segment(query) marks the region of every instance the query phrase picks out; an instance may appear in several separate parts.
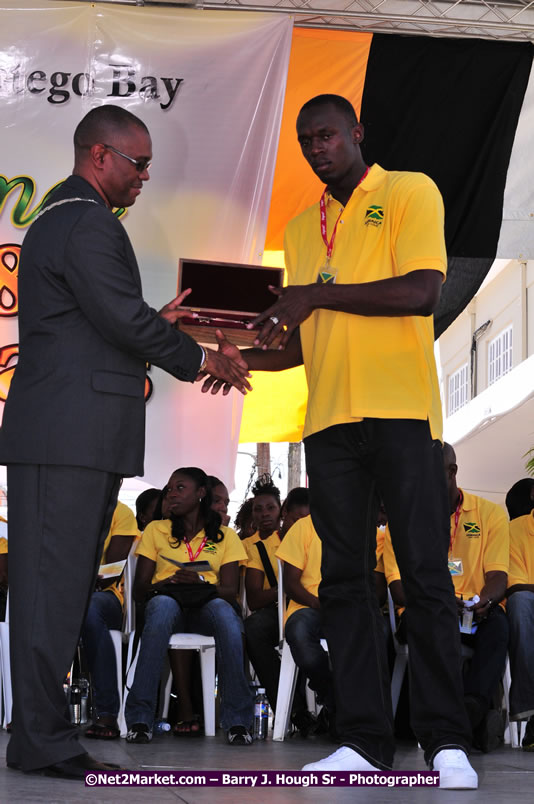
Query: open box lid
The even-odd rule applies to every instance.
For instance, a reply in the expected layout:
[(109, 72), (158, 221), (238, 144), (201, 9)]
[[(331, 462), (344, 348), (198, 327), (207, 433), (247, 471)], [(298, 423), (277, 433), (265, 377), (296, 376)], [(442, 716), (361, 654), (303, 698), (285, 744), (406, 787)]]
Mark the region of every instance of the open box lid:
[(252, 345), (257, 331), (246, 329), (246, 325), (260, 313), (275, 303), (276, 298), (268, 289), (269, 285), (282, 288), (283, 280), (283, 269), (253, 265), (181, 258), (178, 264), (178, 294), (190, 287), (192, 291), (183, 305), (198, 315), (194, 318), (187, 317), (180, 320), (180, 328), (198, 340), (209, 343), (216, 342), (215, 329), (221, 329), (236, 345)]

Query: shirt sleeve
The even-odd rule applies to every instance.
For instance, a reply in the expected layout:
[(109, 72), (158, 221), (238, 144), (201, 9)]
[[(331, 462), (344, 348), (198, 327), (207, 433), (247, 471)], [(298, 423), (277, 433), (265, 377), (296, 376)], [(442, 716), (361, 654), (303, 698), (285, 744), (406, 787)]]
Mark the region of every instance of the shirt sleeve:
[(398, 274), (403, 275), (416, 270), (431, 269), (446, 273), (447, 261), (444, 234), (444, 208), (442, 198), (437, 187), (432, 180), (422, 174), (410, 177), (411, 184), (404, 188), (399, 184), (397, 202), (401, 205), (400, 214), (395, 217), (398, 222), (398, 229), (395, 233), (395, 258)]
[(529, 580), (523, 541), (521, 535), (514, 526), (514, 520), (510, 525), (510, 554), (509, 571), (508, 588), (518, 584), (528, 584)]
[(484, 573), (492, 571), (500, 571), (508, 573), (509, 569), (510, 555), (510, 541), (509, 522), (505, 513), (501, 506), (491, 503), (491, 507), (486, 516), (484, 526), (486, 537), (486, 543), (484, 551), (483, 566)]
[(143, 556), (155, 562), (157, 561), (158, 553), (159, 552), (156, 546), (156, 541), (158, 524), (156, 521), (149, 523), (143, 532), (139, 543), (136, 549), (136, 556)]
[(130, 508), (126, 505), (119, 502), (114, 513), (110, 530), (110, 535), (125, 535), (138, 536), (139, 532), (137, 527), (137, 523), (134, 515)]
[(384, 549), (383, 554), (385, 575), (388, 586), (392, 581), (401, 580), (400, 572), (397, 564), (389, 530), (387, 529), (385, 534), (384, 543)]
[(307, 560), (307, 554), (306, 523), (305, 518), (298, 521), (289, 529), (276, 553), (276, 557), (292, 565), (301, 570), (305, 568)]
[(232, 528), (224, 527), (223, 525), (222, 529), (224, 533), (224, 554), (221, 562), (221, 566), (236, 561), (240, 562), (247, 561), (247, 553), (237, 533)]

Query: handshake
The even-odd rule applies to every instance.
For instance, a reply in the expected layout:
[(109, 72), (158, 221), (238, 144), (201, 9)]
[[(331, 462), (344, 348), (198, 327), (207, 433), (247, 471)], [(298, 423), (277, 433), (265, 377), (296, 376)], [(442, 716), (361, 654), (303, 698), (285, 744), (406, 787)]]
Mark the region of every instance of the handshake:
[[(196, 379), (197, 382), (207, 377), (201, 389), (204, 394), (211, 388), (211, 394), (217, 394), (222, 387), (223, 395), (227, 395), (233, 386), (243, 394), (253, 389), (247, 379), (250, 375), (247, 364), (242, 357), (239, 348), (224, 338), (221, 330), (216, 330), (216, 336), (219, 346), (217, 351), (205, 347), (206, 361)], [(179, 319), (185, 317), (194, 317), (198, 314), (181, 307), (182, 302), (190, 293), (192, 289), (186, 289), (173, 300), (164, 306), (159, 312), (159, 316), (167, 320), (173, 326), (179, 329)]]

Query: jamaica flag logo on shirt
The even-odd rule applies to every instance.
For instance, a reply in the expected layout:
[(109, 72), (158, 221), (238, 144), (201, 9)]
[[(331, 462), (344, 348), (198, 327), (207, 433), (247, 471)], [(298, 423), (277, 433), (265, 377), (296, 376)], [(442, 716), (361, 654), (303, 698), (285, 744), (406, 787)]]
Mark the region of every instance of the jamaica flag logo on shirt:
[(463, 526), (466, 535), (470, 538), (480, 538), (480, 526), (476, 523), (470, 522), (466, 522)]
[(384, 208), (379, 205), (372, 205), (367, 208), (365, 216), (365, 225), (381, 226), (384, 218)]

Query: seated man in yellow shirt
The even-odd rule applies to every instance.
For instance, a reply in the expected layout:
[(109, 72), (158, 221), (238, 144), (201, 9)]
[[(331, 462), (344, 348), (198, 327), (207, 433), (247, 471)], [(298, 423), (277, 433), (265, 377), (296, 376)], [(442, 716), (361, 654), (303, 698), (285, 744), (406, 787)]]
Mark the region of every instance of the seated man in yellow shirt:
[[(505, 595), (508, 578), (509, 554), (509, 524), (501, 506), (457, 488), (456, 477), (458, 468), (454, 448), (445, 442), (443, 452), (444, 463), (449, 492), (450, 526), (449, 568), (455, 588), (460, 624), (467, 609), (473, 613), (472, 633), (466, 633), (465, 623), (462, 629), (462, 642), (474, 651), (464, 678), (464, 697), (473, 732), (474, 742), (483, 752), (491, 751), (499, 745), (503, 736), (503, 721), (500, 713), (492, 708), (493, 698), (497, 691), (505, 666), (509, 632), (508, 623), (503, 607), (499, 605)], [(400, 573), (396, 566), (390, 540), (386, 540), (384, 554), (387, 579), (394, 602), (401, 607), (405, 605)], [(407, 628), (407, 640), (410, 647), (410, 632)]]
[[(99, 582), (91, 598), (82, 630), (82, 640), (91, 676), (93, 700), (93, 722), (85, 732), (85, 736), (97, 739), (117, 739), (120, 734), (117, 722), (119, 710), (119, 701), (115, 653), (109, 630), (121, 630), (123, 598), (121, 590), (112, 578), (111, 582)], [(114, 512), (109, 532), (104, 545), (101, 564), (125, 560), (134, 541), (139, 535), (136, 518), (130, 508), (119, 501)]]
[[(509, 650), (512, 680), (510, 692), (510, 720), (528, 720), (522, 743), (523, 750), (534, 751), (534, 510), (525, 515), (511, 516), (515, 512), (508, 507), (509, 498), (507, 494), (507, 504), (510, 514), (510, 565), (507, 595), (507, 613), (510, 626), (510, 641)], [(534, 509), (534, 502), (528, 494), (527, 505)], [(534, 479), (531, 486), (534, 490)]]
[(308, 679), (310, 688), (316, 693), (318, 701), (323, 705), (322, 719), (329, 729), (333, 739), (335, 739), (335, 709), (333, 684), (328, 655), (320, 643), (323, 634), (318, 590), (321, 579), (321, 565), (322, 547), (321, 542), (313, 526), (310, 515), (299, 520), (291, 527), (277, 551), (276, 556), (284, 561), (284, 587), (289, 599), (285, 622), (285, 638), (289, 645), (295, 663)]
[[(248, 606), (252, 612), (245, 620), (245, 629), (247, 652), (262, 687), (264, 687), (272, 710), (276, 712), (277, 695), (280, 671), (280, 658), (277, 649), (279, 641), (278, 602), (278, 565), (276, 554), (281, 542), (289, 528), (302, 516), (309, 516), (309, 494), (306, 488), (291, 489), (283, 506), (284, 516), (282, 526), (264, 539), (260, 538), (253, 543), (245, 539), (248, 556), (245, 579)], [(299, 711), (305, 706), (305, 701), (296, 700), (303, 705), (298, 707)], [(307, 722), (303, 719), (302, 723), (306, 728)]]

